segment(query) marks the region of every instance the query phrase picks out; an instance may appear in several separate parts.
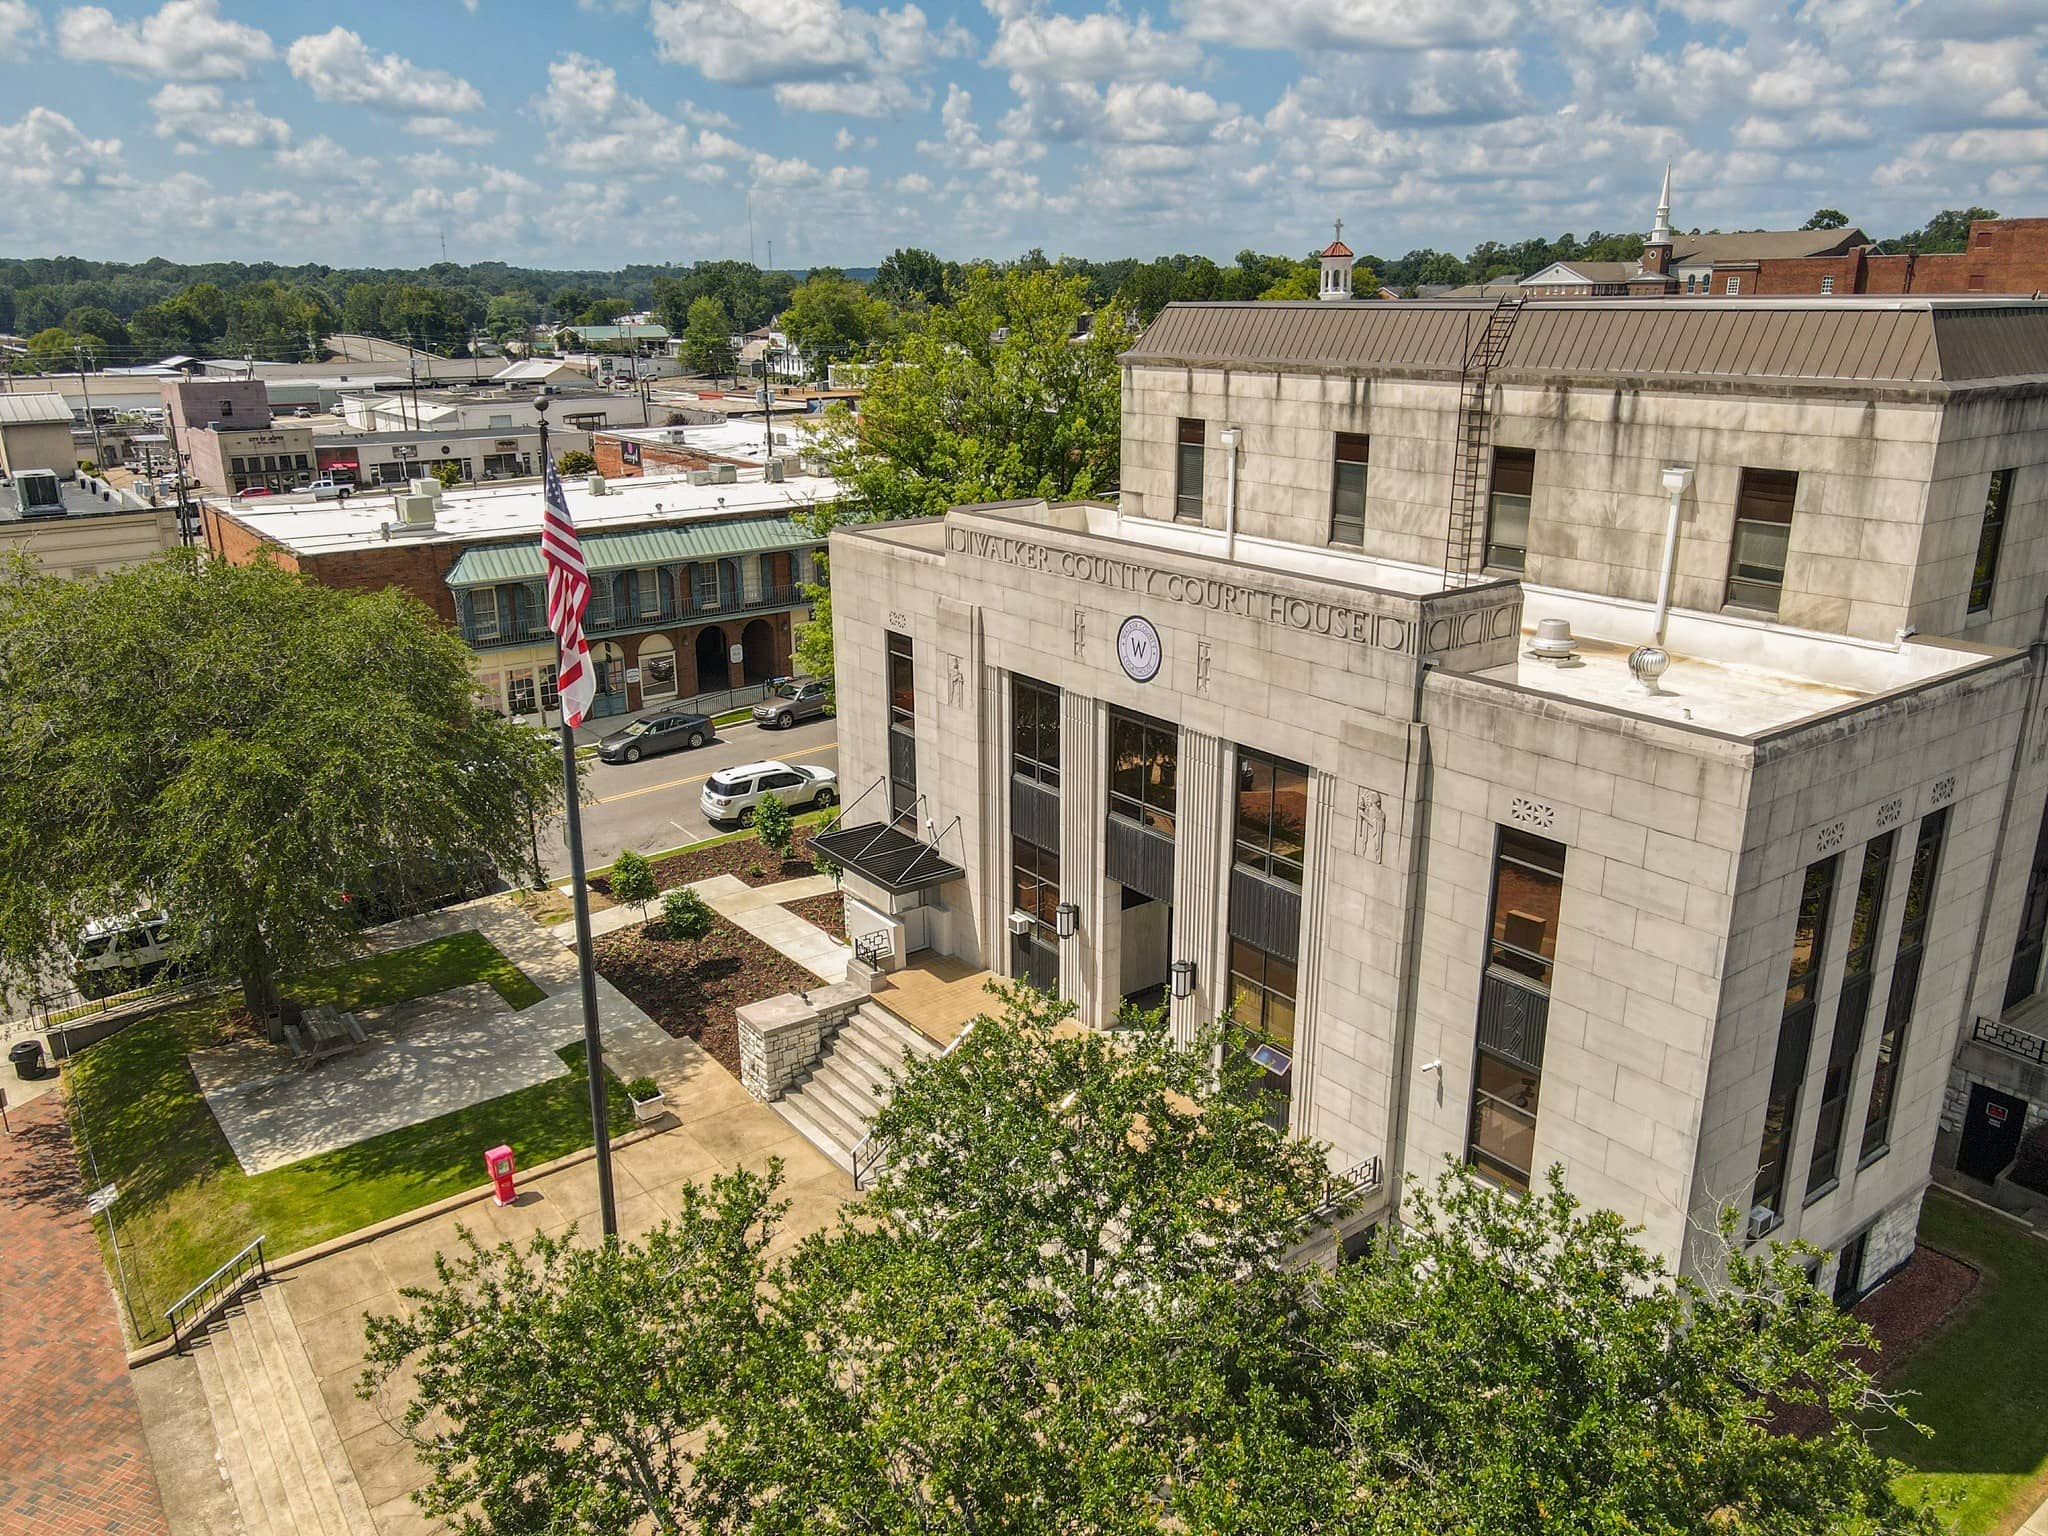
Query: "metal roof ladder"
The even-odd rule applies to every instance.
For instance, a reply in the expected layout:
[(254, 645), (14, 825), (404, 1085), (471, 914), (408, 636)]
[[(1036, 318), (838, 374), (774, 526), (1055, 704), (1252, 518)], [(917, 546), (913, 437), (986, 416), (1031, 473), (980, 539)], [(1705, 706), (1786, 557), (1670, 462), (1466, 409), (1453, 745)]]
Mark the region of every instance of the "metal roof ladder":
[(1488, 316), (1486, 326), (1467, 354), (1461, 375), (1448, 525), (1442, 578), (1446, 588), (1462, 587), (1477, 578), (1484, 564), (1483, 541), (1492, 426), (1488, 402), (1489, 374), (1501, 361), (1524, 298), (1514, 296), (1501, 299)]

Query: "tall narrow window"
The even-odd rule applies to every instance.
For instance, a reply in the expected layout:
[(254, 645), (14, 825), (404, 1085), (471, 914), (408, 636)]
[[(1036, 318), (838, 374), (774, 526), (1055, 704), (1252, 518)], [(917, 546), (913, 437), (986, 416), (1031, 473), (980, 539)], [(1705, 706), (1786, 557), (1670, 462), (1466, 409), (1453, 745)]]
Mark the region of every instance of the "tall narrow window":
[(612, 623), (613, 601), (613, 577), (610, 573), (592, 572), (589, 579), (589, 598), (585, 616), (585, 627), (592, 630), (610, 627)]
[(1059, 962), (1056, 910), (1060, 902), (1059, 813), (1061, 691), (1021, 675), (1012, 677), (1012, 911), (1025, 913), (1030, 924), (1012, 937), (1011, 976), (1048, 991), (1057, 991)]
[(662, 606), (662, 573), (654, 568), (642, 568), (635, 572), (636, 612), (643, 619), (656, 617), (660, 614)]
[(1495, 863), (1486, 968), (1482, 984), (1466, 1159), (1494, 1181), (1526, 1191), (1531, 1177), (1549, 994), (1557, 940), (1566, 852), (1562, 845), (1511, 829), (1500, 830)]
[(1836, 1185), (1849, 1098), (1872, 991), (1874, 962), (1891, 862), (1896, 846), (1896, 834), (1888, 831), (1866, 844), (1857, 888), (1842, 989), (1837, 1006), (1808, 1173), (1806, 1200), (1811, 1203)]
[(1821, 277), (1820, 292), (1825, 295), (1831, 295), (1834, 291), (1835, 278), (1831, 275)]
[(1238, 786), (1234, 861), (1240, 866), (1298, 887), (1303, 881), (1308, 774), (1304, 767), (1240, 747), (1237, 756)]
[(1178, 732), (1166, 723), (1119, 712), (1111, 715), (1109, 814), (1170, 838), (1175, 830)]
[(1013, 877), (1012, 910), (1025, 913), (1031, 921), (1026, 931), (1015, 936), (1012, 975), (1048, 992), (1058, 990), (1058, 960), (1056, 910), (1061, 900), (1059, 855), (1056, 850), (1046, 849), (1021, 837), (1013, 839)]
[(1015, 676), (1012, 688), (1013, 743), (1013, 774), (1057, 791), (1060, 781), (1061, 691), (1026, 677)]
[(1353, 547), (1363, 546), (1370, 440), (1362, 434), (1336, 433), (1334, 466), (1331, 543)]
[(1296, 1045), (1295, 1010), (1298, 980), (1295, 962), (1242, 939), (1232, 939), (1230, 954), (1230, 1017), (1240, 1031), (1239, 1042), (1261, 1073), (1260, 1088), (1268, 1121), (1283, 1129), (1287, 1126), (1291, 1093), (1291, 1068)]
[(1202, 420), (1182, 418), (1178, 423), (1176, 469), (1175, 520), (1199, 523), (1203, 520), (1203, 490), (1205, 447), (1205, 424)]
[(493, 587), (481, 587), (471, 590), (470, 605), (473, 634), (476, 642), (493, 642), (500, 636), (498, 592)]
[(893, 822), (910, 818), (914, 834), (917, 781), (915, 729), (915, 690), (911, 637), (890, 630), (886, 635), (886, 657), (889, 704), (888, 738), (890, 807)]
[(1527, 449), (1498, 448), (1494, 451), (1487, 513), (1486, 566), (1521, 573), (1526, 567), (1530, 512), (1536, 453)]
[(1727, 603), (1776, 613), (1780, 605), (1798, 477), (1796, 472), (1743, 468), (1739, 485), (1727, 594)]
[(1968, 599), (1968, 613), (1989, 613), (1995, 583), (2003, 531), (2007, 517), (2015, 471), (2007, 468), (1993, 472), (1989, 481), (1976, 559)]
[(2034, 995), (2038, 987), (2044, 948), (2044, 940), (2048, 940), (2048, 808), (2044, 808), (2027, 882), (2019, 930), (2005, 988), (2003, 1007), (2008, 1009)]
[(1796, 921), (1786, 990), (1751, 1201), (1753, 1209), (1771, 1212), (1762, 1227), (1775, 1226), (1782, 1217), (1790, 1139), (1796, 1117), (1799, 1089), (1807, 1068), (1818, 995), (1823, 977), (1825, 939), (1840, 856), (1832, 856), (1807, 867)]
[(1859, 1165), (1872, 1162), (1889, 1150), (1889, 1137), (1904, 1061), (1908, 1031), (1915, 1003), (1948, 813), (1946, 806), (1924, 818), (1920, 824), (1902, 913), (1899, 939), (1864, 1131)]

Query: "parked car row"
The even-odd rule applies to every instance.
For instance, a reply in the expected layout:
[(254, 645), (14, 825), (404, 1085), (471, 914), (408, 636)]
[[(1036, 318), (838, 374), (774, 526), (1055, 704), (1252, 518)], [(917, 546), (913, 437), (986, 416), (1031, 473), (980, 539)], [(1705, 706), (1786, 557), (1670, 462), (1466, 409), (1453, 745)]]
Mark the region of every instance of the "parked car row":
[[(647, 713), (603, 737), (598, 744), (599, 759), (608, 763), (631, 763), (668, 751), (699, 748), (716, 739), (717, 729), (711, 717), (679, 704)], [(824, 717), (829, 707), (827, 684), (817, 679), (791, 678), (774, 682), (765, 698), (750, 711), (754, 724), (763, 729), (786, 729), (806, 720)]]

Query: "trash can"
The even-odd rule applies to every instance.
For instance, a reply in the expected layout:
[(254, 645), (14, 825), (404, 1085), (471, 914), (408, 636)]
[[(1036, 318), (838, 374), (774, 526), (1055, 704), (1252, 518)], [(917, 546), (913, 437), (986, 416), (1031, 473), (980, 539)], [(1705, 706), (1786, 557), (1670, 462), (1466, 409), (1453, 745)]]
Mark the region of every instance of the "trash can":
[(18, 1078), (25, 1081), (37, 1080), (46, 1074), (42, 1041), (31, 1038), (17, 1042), (8, 1052), (8, 1058)]

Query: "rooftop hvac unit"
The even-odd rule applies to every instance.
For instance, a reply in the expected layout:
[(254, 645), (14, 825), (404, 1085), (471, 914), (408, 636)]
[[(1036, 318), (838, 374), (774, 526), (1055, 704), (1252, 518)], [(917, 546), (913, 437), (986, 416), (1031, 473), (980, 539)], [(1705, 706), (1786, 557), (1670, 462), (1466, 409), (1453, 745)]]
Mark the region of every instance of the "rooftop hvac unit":
[(730, 464), (714, 465), (710, 471), (712, 478), (710, 483), (715, 484), (728, 485), (737, 483), (737, 467)]
[(395, 497), (395, 508), (400, 524), (410, 528), (431, 528), (435, 526), (436, 501), (431, 495), (408, 492)]
[(688, 473), (688, 482), (694, 486), (704, 486), (716, 483), (713, 471), (709, 468), (692, 469)]
[(24, 518), (63, 516), (66, 510), (59, 479), (54, 471), (46, 469), (24, 469), (15, 474), (15, 493), (19, 515)]
[(412, 495), (419, 496), (436, 497), (441, 489), (440, 482), (432, 476), (410, 478), (408, 488)]
[(608, 494), (607, 482), (601, 474), (592, 474), (588, 477), (587, 490), (591, 496), (603, 496)]
[(764, 478), (766, 483), (781, 483), (785, 480), (784, 461), (780, 459), (771, 459), (766, 462), (764, 470)]

